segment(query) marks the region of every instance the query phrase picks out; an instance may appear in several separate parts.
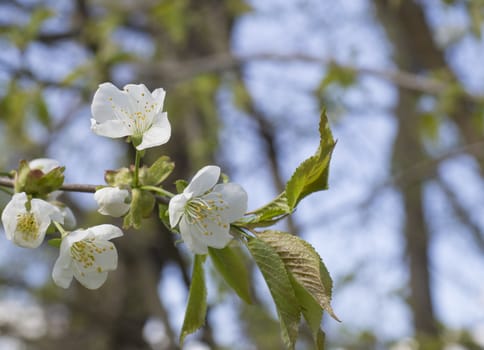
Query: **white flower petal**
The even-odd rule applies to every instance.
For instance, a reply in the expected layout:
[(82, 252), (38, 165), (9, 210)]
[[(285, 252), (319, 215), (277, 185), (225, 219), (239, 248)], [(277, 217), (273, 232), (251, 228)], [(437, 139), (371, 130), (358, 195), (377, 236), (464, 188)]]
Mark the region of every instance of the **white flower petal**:
[(193, 252), (197, 254), (204, 254), (208, 253), (207, 246), (220, 249), (226, 246), (233, 238), (229, 233), (229, 224), (221, 222), (217, 223), (212, 220), (204, 220), (192, 223), (189, 222), (186, 217), (183, 217), (180, 222), (180, 232), (184, 241)]
[(147, 148), (157, 146), (166, 143), (169, 139), (171, 134), (171, 130), (166, 113), (161, 113), (165, 93), (163, 89), (157, 89), (151, 94), (144, 84), (129, 84), (125, 86), (123, 92), (110, 83), (105, 83), (100, 85), (98, 90), (94, 96), (91, 111), (94, 119), (91, 119), (91, 127), (92, 131), (99, 135), (114, 138), (128, 136), (134, 136), (136, 140), (141, 140), (141, 142), (137, 147), (138, 150), (143, 150)]
[(125, 202), (128, 197), (130, 196), (129, 191), (115, 187), (106, 187), (95, 191), (94, 198), (98, 205), (98, 212), (104, 215), (109, 215), (114, 217), (118, 217), (122, 216), (128, 212), (130, 205)]
[(176, 226), (180, 220), (184, 212), (184, 208), (187, 201), (191, 196), (188, 195), (184, 193), (176, 195), (174, 197), (170, 199), (168, 211), (169, 211), (169, 216), (170, 224), (172, 228)]
[[(103, 252), (95, 255), (96, 261), (96, 265), (102, 269), (102, 271), (111, 271), (117, 269), (118, 257), (117, 251), (113, 243), (109, 241), (104, 241), (95, 240), (94, 243)], [(98, 270), (92, 272), (98, 273)]]
[(52, 192), (47, 195), (47, 200), (48, 202), (52, 202), (56, 201), (59, 196), (63, 193), (63, 191), (57, 190)]
[(72, 211), (69, 207), (64, 205), (65, 206), (58, 207), (59, 210), (63, 218), (64, 222), (64, 227), (67, 229), (72, 229), (76, 227), (77, 221)]
[(103, 285), (107, 278), (108, 274), (109, 273), (105, 271), (93, 273), (85, 273), (84, 271), (80, 270), (74, 269), (74, 277), (85, 287), (92, 290), (100, 288)]
[(127, 120), (132, 111), (131, 110), (131, 105), (127, 93), (120, 90), (111, 83), (102, 83), (94, 95), (91, 107), (91, 112), (95, 120), (99, 123), (103, 123), (110, 120), (125, 119)]
[[(70, 248), (75, 243), (83, 240), (87, 238), (91, 235), (92, 237), (92, 233), (88, 230), (84, 229), (80, 229), (69, 233), (66, 237), (63, 238), (62, 243), (66, 242), (66, 245)], [(62, 244), (61, 247), (62, 249)]]
[(150, 92), (144, 84), (128, 84), (123, 87), (123, 91), (124, 91), (133, 98), (136, 99), (149, 99), (149, 103), (153, 101), (151, 92)]
[(97, 123), (95, 119), (91, 119), (91, 129), (96, 135), (103, 136), (113, 138), (118, 138), (131, 135), (134, 133), (132, 131), (128, 126), (127, 122), (122, 120), (108, 120), (101, 123)]
[(157, 89), (156, 89), (152, 92), (152, 96), (155, 101), (157, 104), (157, 108), (155, 109), (155, 113), (157, 114), (161, 112), (164, 102), (164, 100), (166, 93), (164, 89), (160, 88)]
[(95, 236), (96, 239), (101, 240), (106, 240), (106, 241), (111, 239), (123, 236), (123, 232), (119, 227), (109, 224), (101, 224), (103, 225), (99, 225), (88, 228), (86, 231)]
[[(67, 267), (63, 266), (63, 261), (61, 260), (62, 256), (59, 256), (54, 266), (52, 273), (52, 277), (55, 283), (59, 286), (63, 288), (68, 288), (70, 285), (73, 277), (73, 273), (71, 269)], [(70, 260), (67, 261), (70, 263)]]
[(222, 222), (206, 219), (201, 221), (201, 225), (194, 225), (196, 231), (197, 229), (201, 238), (208, 246), (220, 249), (225, 247), (233, 238), (229, 233), (230, 227), (229, 223), (221, 221)]
[(21, 193), (17, 193), (13, 195), (11, 200), (7, 204), (3, 210), (1, 218), (5, 231), (6, 238), (9, 240), (13, 240), (17, 225), (17, 215), (22, 213), (26, 213), (25, 204), (27, 200), (27, 195), (23, 192)]
[(194, 197), (200, 196), (209, 190), (218, 182), (220, 175), (220, 167), (211, 165), (210, 166), (206, 166), (199, 170), (192, 179), (188, 186), (187, 186), (183, 192), (192, 193)]
[(143, 133), (142, 143), (136, 147), (138, 150), (142, 150), (164, 144), (168, 142), (170, 138), (171, 134), (171, 126), (169, 122), (167, 116), (166, 112), (154, 117), (154, 121), (151, 127), (147, 131)]
[(60, 163), (57, 160), (48, 158), (40, 158), (29, 161), (29, 165), (30, 169), (36, 169), (40, 170), (45, 174), (49, 172), (55, 168), (60, 167)]
[(64, 223), (64, 218), (59, 208), (56, 206), (43, 200), (35, 198), (31, 200), (31, 211), (40, 215), (38, 216), (43, 218), (42, 222), (48, 222), (46, 229), (50, 225), (50, 221), (52, 220), (62, 224)]
[(179, 226), (181, 235), (184, 242), (191, 251), (195, 254), (208, 254), (208, 247), (200, 238), (197, 231), (193, 231), (192, 225), (188, 223), (186, 217), (182, 217)]
[[(62, 240), (61, 245), (59, 251), (59, 256), (57, 260), (56, 259), (56, 264), (63, 268), (69, 268), (71, 267), (72, 259), (70, 251), (72, 244), (71, 240), (67, 239), (67, 237)], [(72, 235), (72, 233), (68, 236), (68, 237)]]
[(118, 257), (116, 249), (113, 243), (107, 240), (123, 235), (122, 231), (117, 227), (113, 225), (106, 224), (92, 227), (85, 230), (76, 230), (64, 238), (61, 244), (59, 257), (56, 262), (52, 275), (55, 282), (62, 287), (67, 288), (74, 276), (84, 287), (91, 289), (98, 289), (106, 280), (108, 271), (116, 269), (117, 265)]
[(226, 220), (230, 223), (235, 221), (239, 219), (244, 215), (247, 210), (247, 203), (248, 199), (246, 191), (239, 185), (234, 183), (228, 183), (226, 184), (220, 184), (215, 186), (213, 190), (213, 194), (220, 194), (226, 205), (224, 209), (222, 214), (225, 220)]
[(5, 208), (2, 214), (2, 221), (5, 228), (6, 238), (13, 241), (17, 245), (27, 248), (36, 248), (41, 244), (45, 236), (45, 232), (53, 219), (63, 222), (62, 216), (56, 207), (40, 199), (32, 199), (30, 212), (25, 207), (27, 196), (25, 193), (17, 193), (12, 198)]

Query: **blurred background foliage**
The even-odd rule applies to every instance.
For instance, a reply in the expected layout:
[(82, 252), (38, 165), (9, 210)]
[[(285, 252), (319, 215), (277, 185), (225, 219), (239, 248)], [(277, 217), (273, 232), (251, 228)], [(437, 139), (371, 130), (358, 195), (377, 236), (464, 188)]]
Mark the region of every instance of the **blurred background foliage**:
[[(304, 235), (320, 252), (335, 280), (335, 309), (343, 324), (325, 319), (328, 349), (481, 349), (484, 345), (484, 232), (484, 137), (484, 42), (482, 38), (484, 2), (480, 0), (349, 0), (337, 2), (312, 0), (269, 1), (217, 0), (71, 0), (67, 1), (5, 0), (0, 2), (0, 169), (7, 171), (17, 166), (19, 160), (50, 155), (67, 165), (67, 182), (102, 183), (103, 170), (132, 162), (133, 154), (120, 142), (100, 139), (89, 133), (89, 103), (99, 83), (112, 80), (119, 87), (132, 82), (167, 89), (165, 108), (172, 124), (172, 140), (165, 146), (147, 152), (147, 163), (166, 153), (176, 162), (176, 170), (168, 182), (189, 177), (202, 166), (217, 161), (234, 180), (248, 188), (251, 209), (271, 199), (282, 187), (294, 167), (316, 149), (318, 111), (326, 107), (338, 139), (328, 192), (308, 201), (287, 225), (292, 233)], [(54, 248), (46, 246), (33, 252), (14, 247), (3, 238), (0, 242), (0, 349), (175, 349), (189, 283), (190, 255), (157, 220), (147, 220), (141, 230), (118, 240), (120, 265), (100, 291), (87, 291), (75, 284), (65, 291), (55, 287), (50, 279), (50, 269), (57, 254)], [(188, 340), (186, 349), (281, 349), (279, 330), (260, 275), (253, 274), (255, 305), (239, 303), (212, 271), (208, 325)], [(97, 212), (89, 195), (64, 194), (83, 227), (106, 222)], [(310, 332), (303, 329), (299, 349), (310, 348)], [(0, 192), (1, 207), (10, 199)]]

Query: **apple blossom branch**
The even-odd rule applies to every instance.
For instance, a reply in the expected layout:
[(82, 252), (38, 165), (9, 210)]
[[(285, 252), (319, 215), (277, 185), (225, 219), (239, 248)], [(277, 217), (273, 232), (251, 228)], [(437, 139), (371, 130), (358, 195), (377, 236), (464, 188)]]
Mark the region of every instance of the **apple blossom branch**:
[[(59, 189), (63, 191), (70, 192), (91, 193), (95, 193), (97, 188), (103, 185), (81, 184), (63, 184)], [(14, 188), (14, 180), (7, 177), (0, 177), (0, 186), (11, 188)], [(160, 203), (167, 204), (169, 203), (169, 199), (159, 195), (155, 195), (156, 200)]]
[[(96, 188), (100, 186), (101, 185), (79, 184), (65, 184), (60, 187), (60, 190), (71, 192), (96, 193)], [(14, 180), (6, 177), (0, 177), (0, 186), (8, 187), (13, 188), (14, 186)]]

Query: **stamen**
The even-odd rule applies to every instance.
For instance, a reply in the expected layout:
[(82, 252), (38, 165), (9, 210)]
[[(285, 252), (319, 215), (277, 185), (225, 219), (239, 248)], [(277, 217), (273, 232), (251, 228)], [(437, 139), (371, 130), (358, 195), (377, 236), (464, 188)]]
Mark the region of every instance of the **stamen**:
[(213, 232), (209, 231), (209, 222), (213, 223), (223, 229), (227, 229), (228, 227), (227, 223), (223, 219), (221, 213), (228, 208), (228, 206), (219, 193), (216, 199), (210, 199), (199, 197), (194, 198), (188, 201), (185, 206), (185, 214), (189, 223), (196, 226), (203, 235), (208, 236), (213, 235)]
[(17, 215), (17, 222), (16, 231), (21, 232), (23, 241), (33, 241), (37, 239), (39, 235), (39, 224), (33, 213), (28, 212), (21, 214)]
[(84, 269), (88, 269), (95, 266), (95, 271), (102, 272), (102, 268), (96, 264), (96, 256), (106, 252), (109, 246), (109, 243), (103, 244), (103, 242), (95, 242), (95, 239), (87, 239), (80, 241), (73, 244), (70, 249), (72, 258), (76, 262)]

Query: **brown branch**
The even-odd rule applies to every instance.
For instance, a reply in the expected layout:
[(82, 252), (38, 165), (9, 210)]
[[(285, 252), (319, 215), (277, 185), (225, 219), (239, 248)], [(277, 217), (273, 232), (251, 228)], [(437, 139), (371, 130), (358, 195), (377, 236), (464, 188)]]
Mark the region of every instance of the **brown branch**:
[[(97, 188), (104, 185), (81, 184), (64, 184), (58, 189), (60, 190), (68, 192), (93, 193), (95, 193)], [(0, 177), (0, 186), (11, 188), (14, 188), (14, 180), (6, 177)], [(158, 195), (154, 196), (158, 202), (165, 204), (169, 204), (169, 199)]]
[[(97, 187), (101, 186), (102, 185), (80, 184), (65, 184), (60, 187), (60, 190), (71, 192), (72, 192), (95, 193)], [(2, 186), (12, 188), (14, 187), (14, 181), (15, 180), (4, 177), (0, 177), (0, 186)]]
[(468, 228), (472, 236), (476, 242), (478, 247), (484, 252), (484, 238), (481, 232), (481, 228), (473, 221), (469, 213), (460, 202), (455, 193), (448, 184), (443, 181), (443, 179), (439, 178), (437, 180), (440, 187), (443, 191), (450, 203), (458, 220)]
[[(296, 54), (287, 54), (287, 55), (264, 53), (235, 57), (228, 53), (179, 62), (171, 61), (164, 61), (155, 65), (147, 63), (140, 66), (140, 72), (141, 76), (154, 77), (165, 82), (165, 84), (174, 85), (191, 79), (201, 74), (214, 73), (218, 73), (240, 69), (244, 64), (259, 61), (270, 61), (287, 63), (296, 62), (302, 62), (318, 64), (327, 66), (333, 64), (338, 66), (346, 70), (352, 71), (358, 74), (372, 76), (386, 80), (406, 89), (436, 95), (443, 93), (448, 89), (449, 83), (441, 80), (404, 71), (398, 70), (379, 69), (370, 67), (359, 67), (352, 65), (340, 63), (331, 58), (317, 57), (308, 55)], [(482, 101), (484, 96), (474, 95), (467, 92), (465, 95), (469, 100)]]

